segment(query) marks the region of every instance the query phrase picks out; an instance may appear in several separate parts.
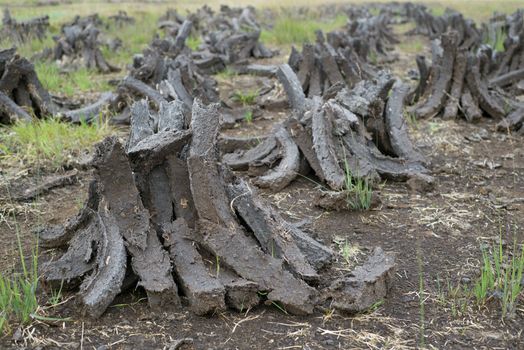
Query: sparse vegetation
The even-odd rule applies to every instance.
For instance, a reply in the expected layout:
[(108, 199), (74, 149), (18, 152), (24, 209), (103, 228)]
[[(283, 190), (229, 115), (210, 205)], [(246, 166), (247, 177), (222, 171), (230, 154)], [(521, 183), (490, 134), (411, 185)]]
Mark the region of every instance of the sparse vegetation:
[(360, 249), (357, 245), (353, 245), (351, 243), (350, 244), (346, 238), (343, 242), (338, 242), (339, 249), (339, 253), (342, 257), (343, 258), (346, 265), (350, 265), (355, 262), (356, 262), (356, 256), (360, 253)]
[(458, 283), (454, 285), (448, 279), (443, 287), (440, 278), (437, 278), (437, 285), (438, 293), (437, 301), (442, 305), (450, 309), (454, 317), (465, 314), (469, 307), (475, 306), (478, 308), (482, 308), (492, 304), (498, 305), (502, 318), (514, 315), (517, 306), (518, 300), (522, 295), (523, 287), (522, 283), (524, 267), (524, 248), (515, 241), (509, 251), (505, 252), (502, 243), (502, 239), (500, 239), (498, 244), (488, 247), (483, 247), (479, 275), (473, 284)]
[(330, 31), (342, 27), (347, 21), (347, 16), (342, 14), (328, 22), (324, 22), (320, 19), (316, 18), (296, 18), (289, 15), (283, 15), (276, 20), (274, 27), (270, 30), (263, 30), (261, 34), (261, 41), (268, 44), (281, 45), (291, 44), (298, 45), (309, 42), (313, 42), (315, 39), (315, 30)]
[(413, 37), (412, 40), (406, 41), (402, 41), (402, 42), (398, 44), (398, 48), (401, 52), (413, 54), (419, 54), (423, 52), (425, 46), (424, 42), (421, 38), (417, 37)]
[(190, 36), (186, 41), (186, 45), (192, 50), (197, 50), (198, 48), (201, 43), (201, 39), (198, 37), (194, 36)]
[(245, 106), (251, 105), (255, 104), (257, 96), (258, 96), (259, 92), (258, 90), (250, 90), (243, 92), (238, 90), (233, 93), (232, 99), (237, 102)]
[(245, 112), (244, 116), (244, 120), (248, 123), (252, 123), (253, 119), (253, 111), (251, 110), (249, 110)]
[(371, 207), (372, 191), (372, 187), (368, 180), (360, 177), (354, 177), (351, 173), (347, 159), (344, 162), (344, 167), (345, 177), (344, 181), (345, 187), (344, 191), (346, 192), (347, 196), (347, 202), (349, 207), (355, 210), (366, 210)]
[(29, 323), (33, 314), (38, 310), (38, 302), (36, 294), (36, 290), (38, 285), (38, 243), (31, 253), (30, 262), (31, 266), (26, 266), (26, 261), (23, 250), (19, 226), (16, 222), (15, 230), (22, 271), (8, 276), (0, 273), (0, 334), (10, 333), (13, 326), (17, 324), (23, 325)]
[(237, 73), (232, 69), (228, 67), (225, 67), (227, 68), (215, 74), (214, 77), (219, 80), (225, 80), (237, 75)]
[(495, 32), (495, 37), (489, 37), (484, 39), (484, 44), (486, 44), (492, 47), (495, 51), (499, 52), (503, 52), (504, 50), (504, 42), (507, 38), (507, 34), (503, 28), (499, 27)]
[(101, 76), (95, 71), (83, 67), (79, 68), (72, 72), (65, 73), (61, 73), (59, 67), (53, 62), (39, 62), (34, 66), (40, 80), (45, 88), (51, 92), (56, 94), (70, 96), (83, 92), (105, 91), (111, 89), (107, 83), (107, 77)]
[[(151, 40), (157, 32), (157, 28), (156, 24), (158, 19), (158, 14), (154, 13), (149, 13), (141, 12), (136, 14), (136, 20), (134, 25), (130, 25), (119, 27), (113, 25), (109, 26), (106, 36), (109, 38), (118, 38), (122, 40), (122, 47), (115, 52), (110, 51), (107, 46), (103, 46), (102, 50), (104, 57), (107, 57), (110, 62), (115, 64), (124, 70), (126, 65), (132, 62), (133, 55), (142, 52), (143, 49), (147, 47)], [(194, 43), (194, 38), (190, 37), (187, 44)]]
[(82, 151), (89, 150), (93, 144), (101, 140), (114, 130), (106, 122), (102, 121), (92, 124), (81, 123), (80, 125), (74, 125), (53, 118), (31, 123), (18, 123), (7, 129), (0, 129), (0, 156), (3, 162), (14, 161), (28, 165), (48, 166), (52, 168), (57, 169), (67, 163), (74, 157), (79, 155)]
[(418, 130), (418, 120), (415, 113), (409, 112), (406, 109), (404, 112), (404, 118), (410, 127), (411, 127), (416, 130), (417, 128)]

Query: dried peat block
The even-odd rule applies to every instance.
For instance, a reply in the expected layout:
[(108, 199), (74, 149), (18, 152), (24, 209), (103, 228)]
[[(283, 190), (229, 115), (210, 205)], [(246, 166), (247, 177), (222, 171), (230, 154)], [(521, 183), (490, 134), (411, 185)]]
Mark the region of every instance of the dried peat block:
[(108, 19), (114, 22), (117, 27), (123, 27), (126, 25), (131, 25), (135, 23), (135, 18), (129, 16), (126, 11), (120, 10), (119, 10), (116, 15), (112, 15), (108, 17)]
[(111, 92), (106, 92), (101, 95), (99, 99), (93, 103), (76, 110), (68, 111), (60, 114), (62, 118), (70, 122), (75, 123), (86, 122), (90, 122), (101, 116), (104, 110), (110, 106), (113, 103), (117, 96)]
[(165, 244), (169, 249), (169, 253), (173, 263), (174, 272), (179, 286), (186, 297), (193, 312), (198, 315), (204, 315), (225, 310), (225, 289), (219, 279), (211, 275), (195, 245), (191, 238), (193, 236), (190, 229), (184, 219), (181, 218), (176, 220), (171, 224), (163, 227), (164, 233)]
[(31, 121), (32, 117), (23, 109), (18, 105), (10, 98), (0, 90), (0, 109), (1, 117), (0, 121), (4, 123), (9, 123), (14, 120), (18, 120)]
[(419, 82), (416, 88), (411, 95), (410, 102), (416, 102), (425, 94), (427, 86), (427, 82), (429, 78), (430, 72), (425, 56), (417, 55), (416, 60), (417, 67), (419, 72)]
[(467, 66), (467, 57), (465, 51), (459, 50), (456, 54), (454, 67), (453, 70), (452, 81), (450, 91), (446, 105), (443, 114), (443, 119), (448, 119), (455, 118), (457, 115), (460, 100), (463, 90), (464, 82), (464, 78), (466, 74)]
[(54, 38), (56, 44), (53, 51), (53, 59), (70, 62), (79, 61), (87, 68), (91, 69), (95, 69), (104, 74), (115, 72), (119, 72), (121, 69), (109, 63), (103, 56), (100, 47), (101, 43), (99, 39), (100, 31), (97, 27), (102, 23), (96, 14), (93, 16), (82, 17), (78, 16), (72, 22), (62, 26), (60, 35)]
[(515, 131), (521, 129), (524, 121), (524, 107), (515, 110), (508, 114), (506, 118), (505, 118), (497, 124), (497, 130), (502, 131)]
[[(120, 291), (133, 283), (135, 276), (147, 292), (150, 306), (179, 305), (179, 294), (185, 296), (192, 311), (202, 316), (231, 307), (241, 311), (257, 305), (263, 299), (270, 303), (276, 303), (292, 314), (311, 314), (322, 299), (317, 289), (308, 284), (326, 286), (330, 284), (319, 271), (326, 269), (334, 258), (333, 251), (312, 238), (295, 225), (285, 221), (278, 211), (262, 200), (248, 184), (233, 177), (218, 161), (217, 138), (220, 120), (218, 104), (206, 105), (196, 97), (192, 107), (190, 128), (186, 130), (186, 118), (181, 110), (162, 104), (158, 112), (152, 111), (145, 100), (132, 105), (131, 129), (126, 151), (115, 137), (109, 137), (96, 147), (93, 163), (95, 179), (90, 187), (88, 200), (78, 215), (60, 228), (56, 226), (39, 232), (45, 245), (57, 247), (68, 244), (68, 249), (59, 259), (43, 264), (43, 277), (46, 282), (57, 284), (65, 281), (68, 288), (80, 285), (79, 296), (86, 313), (99, 317)], [(271, 142), (282, 148), (282, 135), (293, 141), (282, 126)], [(372, 298), (356, 290), (354, 298)], [(348, 125), (355, 127), (354, 119)]]
[(487, 81), (481, 77), (478, 58), (474, 55), (470, 53), (467, 60), (468, 71), (466, 77), (468, 87), (472, 95), (478, 102), (480, 107), (491, 117), (495, 119), (500, 119), (504, 118), (506, 114), (503, 107), (499, 103), (490, 93), (488, 90)]
[(321, 179), (327, 183), (332, 189), (339, 190), (343, 188), (345, 183), (345, 173), (339, 164), (339, 160), (337, 156), (333, 138), (333, 121), (329, 113), (325, 113), (321, 107), (320, 103), (313, 103), (317, 107), (312, 111), (311, 122), (313, 149), (321, 169), (322, 169), (322, 175)]
[(307, 281), (318, 281), (319, 277), (316, 270), (310, 265), (306, 257), (296, 244), (284, 223), (283, 219), (274, 209), (258, 200), (256, 196), (253, 196), (254, 189), (245, 182), (241, 180), (236, 183), (228, 186), (228, 192), (231, 202), (237, 213), (244, 221), (253, 233), (265, 253), (284, 260), (290, 267), (293, 272), (301, 278)]
[(233, 153), (228, 153), (223, 156), (222, 160), (227, 166), (233, 170), (248, 170), (250, 165), (262, 160), (274, 150), (277, 146), (277, 140), (273, 137), (268, 137), (252, 148), (247, 150), (238, 149)]
[[(167, 252), (163, 250), (156, 233), (150, 225), (149, 214), (143, 205), (138, 191), (136, 187), (129, 162), (122, 146), (113, 138), (107, 138), (98, 148), (93, 162), (98, 183), (102, 184), (101, 196), (106, 199), (111, 208), (119, 212), (114, 214), (117, 225), (126, 242), (126, 247), (131, 256), (131, 265), (140, 280), (139, 285), (144, 287), (148, 295), (149, 304), (153, 307), (158, 307), (162, 305), (172, 303), (177, 297), (177, 288), (172, 278), (170, 260)], [(124, 215), (127, 213), (133, 213), (133, 215)]]
[(47, 15), (32, 18), (23, 21), (19, 21), (12, 17), (8, 8), (4, 8), (4, 16), (2, 20), (2, 26), (0, 33), (3, 36), (10, 37), (12, 41), (17, 43), (22, 44), (32, 39), (38, 39), (41, 43), (46, 36), (50, 25), (49, 20), (49, 16)]
[(217, 156), (214, 147), (218, 130), (217, 105), (205, 108), (196, 101), (193, 107), (192, 126), (193, 134), (202, 137), (193, 137), (188, 164), (194, 203), (199, 216), (199, 222), (198, 226), (203, 235), (202, 245), (219, 257), (222, 262), (241, 277), (254, 282), (264, 291), (269, 291), (267, 298), (280, 303), (290, 312), (298, 314), (312, 314), (317, 292), (303, 281), (296, 278), (284, 269), (283, 262), (263, 252), (254, 241), (245, 234), (243, 229), (236, 221), (230, 208), (230, 203), (224, 187), (224, 181), (216, 163)]
[(404, 108), (406, 99), (409, 93), (409, 86), (398, 81), (394, 85), (389, 96), (386, 104), (384, 117), (385, 119), (385, 125), (389, 138), (389, 143), (391, 146), (393, 152), (399, 157), (410, 160), (424, 163), (426, 162), (425, 157), (416, 150), (410, 139), (408, 126), (404, 117)]
[(376, 301), (384, 298), (390, 288), (393, 281), (396, 266), (394, 257), (388, 254), (383, 252), (381, 248), (375, 248), (372, 254), (364, 264), (354, 269), (350, 276), (340, 278), (336, 280), (324, 291), (323, 295), (331, 299), (331, 306), (341, 311), (352, 313), (360, 312), (369, 309)]
[[(303, 111), (296, 110), (285, 124), (292, 141), (300, 150), (318, 178), (334, 190), (344, 189), (346, 166), (353, 176), (375, 178), (379, 176), (391, 179), (401, 180), (427, 173), (424, 157), (417, 151), (410, 140), (403, 112), (404, 103), (409, 92), (407, 86), (398, 84), (391, 90), (396, 81), (387, 72), (378, 72), (374, 79), (360, 81), (351, 89), (339, 87), (323, 100), (318, 97), (305, 100), (304, 106), (309, 106)], [(298, 79), (292, 71), (287, 71), (286, 75), (281, 75), (280, 79), (285, 80), (286, 92), (291, 95), (301, 95), (297, 88), (291, 87), (298, 85)], [(261, 145), (239, 154), (252, 154), (254, 158), (266, 145)], [(233, 164), (238, 169), (244, 169), (248, 161), (241, 165)], [(233, 155), (227, 155), (226, 160), (236, 159)], [(260, 176), (253, 181), (260, 186)]]
[(475, 122), (481, 119), (483, 114), (479, 107), (478, 100), (474, 98), (468, 88), (464, 88), (464, 91), (462, 95), (460, 100), (461, 108), (465, 118), (469, 122)]
[(102, 208), (99, 212), (93, 213), (98, 217), (100, 238), (99, 249), (96, 256), (96, 263), (92, 274), (85, 278), (80, 287), (80, 295), (86, 311), (89, 315), (96, 318), (102, 315), (102, 314), (120, 291), (120, 287), (123, 283), (126, 271), (127, 256), (123, 238), (116, 221), (115, 215), (109, 212), (106, 204), (103, 200), (100, 204)]
[(92, 209), (84, 209), (85, 217), (82, 224), (71, 228), (66, 231), (56, 231), (49, 229), (40, 233), (40, 237), (46, 240), (45, 234), (49, 235), (55, 233), (57, 237), (49, 237), (47, 241), (59, 241), (55, 244), (45, 244), (44, 247), (49, 247), (63, 245), (60, 238), (69, 233), (69, 237), (64, 237), (64, 243), (69, 243), (68, 250), (57, 260), (44, 264), (41, 268), (46, 283), (58, 286), (63, 282), (67, 285), (82, 277), (87, 273), (92, 270), (96, 263), (95, 252), (92, 247), (96, 247), (101, 244), (101, 240), (103, 236), (101, 232), (104, 228), (100, 222), (100, 218)]
[(489, 86), (498, 86), (502, 87), (510, 85), (518, 82), (524, 79), (524, 68), (521, 68), (496, 77), (489, 80)]
[(279, 303), (287, 311), (293, 314), (302, 315), (312, 313), (318, 297), (318, 292), (303, 281), (295, 277), (284, 268), (282, 260), (274, 258), (270, 255), (266, 254), (259, 248), (254, 240), (247, 236), (240, 227), (227, 227), (202, 219), (200, 227), (204, 235), (202, 244), (209, 250), (214, 252), (220, 258), (221, 262), (242, 277), (258, 284), (260, 291), (268, 291), (267, 300)]
[[(323, 170), (320, 165), (313, 148), (313, 145), (311, 133), (311, 129), (304, 126), (300, 121), (295, 118), (291, 117), (286, 123), (286, 127), (293, 140), (299, 148), (302, 154), (309, 164), (317, 176), (322, 180), (325, 178), (323, 174)], [(312, 113), (309, 110), (306, 114), (307, 115)]]
[(98, 186), (96, 181), (90, 181), (88, 188), (88, 198), (77, 215), (67, 220), (65, 224), (61, 225), (54, 225), (38, 229), (34, 232), (38, 235), (39, 241), (39, 245), (46, 248), (54, 248), (63, 246), (69, 242), (79, 228), (85, 225), (89, 225), (89, 221), (92, 217), (92, 212), (97, 210), (99, 201), (98, 194)]
[(246, 74), (267, 77), (275, 77), (278, 70), (278, 66), (273, 65), (251, 64), (238, 64), (231, 67), (237, 74)]
[(33, 65), (25, 58), (21, 57), (16, 54), (16, 48), (0, 50), (0, 121), (4, 123), (10, 123), (18, 120), (31, 121), (32, 119), (31, 114), (38, 118), (43, 118), (47, 116), (52, 115), (56, 112), (56, 107), (52, 101), (50, 95), (42, 85), (38, 78)]
[(41, 182), (37, 185), (26, 189), (22, 192), (18, 194), (15, 194), (14, 199), (18, 201), (26, 201), (31, 200), (37, 197), (47, 193), (51, 190), (55, 188), (62, 187), (73, 184), (77, 183), (78, 179), (77, 177), (78, 171), (75, 169), (59, 175), (53, 175), (43, 178)]
[(119, 87), (139, 96), (148, 98), (150, 100), (155, 104), (158, 109), (161, 104), (167, 102), (163, 96), (156, 90), (150, 87), (146, 84), (139, 80), (132, 77), (132, 76), (128, 76), (120, 83)]
[(274, 133), (281, 152), (281, 159), (277, 166), (273, 168), (263, 175), (257, 177), (254, 181), (255, 184), (263, 188), (269, 188), (274, 191), (278, 191), (284, 188), (294, 180), (299, 172), (300, 162), (300, 153), (296, 145), (289, 134), (283, 126), (278, 126)]
[(457, 46), (458, 37), (456, 32), (452, 31), (442, 35), (440, 40), (443, 53), (437, 62), (433, 63), (431, 80), (433, 80), (428, 92), (428, 98), (415, 106), (414, 112), (417, 118), (432, 118), (436, 116), (445, 105), (447, 98), (447, 92), (451, 86)]
[(279, 66), (277, 72), (277, 76), (284, 88), (288, 97), (289, 103), (292, 109), (297, 111), (302, 114), (306, 108), (306, 99), (299, 80), (298, 80), (296, 75), (288, 64), (284, 64)]
[[(448, 17), (449, 27), (447, 32), (437, 31), (440, 38), (432, 41), (433, 63), (429, 77), (425, 78), (426, 67), (417, 59), (421, 78), (419, 83), (419, 87), (427, 83), (426, 93), (411, 110), (418, 117), (433, 117), (441, 113), (443, 118), (455, 118), (459, 113), (468, 121), (473, 122), (479, 120), (483, 115), (500, 120), (520, 108), (519, 102), (508, 96), (504, 96), (501, 87), (512, 88), (523, 76), (522, 67), (515, 58), (524, 49), (516, 38), (524, 38), (524, 32), (517, 34), (520, 29), (515, 30), (515, 37), (506, 41), (504, 51), (497, 53), (488, 45), (481, 45), (480, 36), (470, 21), (465, 21), (461, 15), (454, 13)], [(492, 22), (482, 30), (495, 30)], [(509, 27), (513, 27), (513, 20), (506, 19)]]

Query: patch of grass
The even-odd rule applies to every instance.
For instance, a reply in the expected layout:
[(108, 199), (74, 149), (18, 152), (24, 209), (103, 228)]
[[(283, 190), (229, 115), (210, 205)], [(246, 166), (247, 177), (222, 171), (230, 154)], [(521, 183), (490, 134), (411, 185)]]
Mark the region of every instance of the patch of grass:
[(430, 10), (429, 12), (433, 14), (435, 16), (442, 16), (445, 14), (447, 6), (446, 6), (442, 4), (434, 4), (428, 9)]
[(21, 236), (18, 224), (16, 224), (15, 230), (22, 271), (11, 276), (0, 274), (0, 334), (9, 334), (12, 328), (11, 325), (19, 324), (22, 325), (29, 323), (36, 312), (38, 308), (38, 301), (36, 295), (36, 291), (38, 284), (38, 243), (31, 253), (30, 266), (26, 265), (21, 239)]
[(448, 307), (451, 311), (453, 317), (457, 317), (457, 316), (465, 313), (467, 309), (469, 301), (467, 297), (467, 287), (460, 284), (454, 285), (450, 281), (448, 277), (445, 282), (439, 278), (441, 277), (437, 275), (437, 303), (444, 307)]
[(360, 253), (360, 248), (356, 245), (352, 245), (346, 240), (344, 240), (344, 242), (339, 244), (340, 255), (341, 255), (347, 265), (351, 265), (352, 261), (356, 260), (356, 256)]
[(187, 38), (186, 43), (187, 47), (189, 47), (192, 51), (197, 50), (199, 46), (202, 42), (200, 38), (195, 36), (189, 36), (191, 37)]
[(69, 73), (61, 73), (59, 67), (53, 62), (39, 62), (35, 64), (35, 70), (43, 86), (52, 93), (69, 96), (74, 96), (74, 95), (82, 92), (103, 91), (110, 90), (111, 88), (108, 84), (105, 77), (92, 70), (83, 67)]
[(9, 46), (17, 46), (17, 53), (21, 56), (28, 58), (30, 58), (34, 55), (40, 52), (46, 48), (51, 48), (54, 46), (54, 42), (52, 38), (52, 34), (48, 33), (48, 35), (41, 41), (37, 39), (33, 39), (21, 44), (14, 43), (7, 41), (2, 45)]
[(158, 15), (153, 13), (140, 12), (134, 15), (136, 20), (134, 25), (130, 25), (119, 27), (113, 24), (109, 26), (106, 36), (112, 38), (117, 37), (122, 40), (122, 47), (115, 52), (110, 51), (107, 47), (103, 48), (102, 51), (104, 56), (109, 62), (117, 65), (121, 68), (125, 68), (126, 65), (131, 63), (133, 55), (142, 52), (142, 50), (146, 48), (156, 34), (158, 33), (157, 26)]
[(379, 15), (381, 11), (380, 8), (373, 6), (369, 9), (369, 13), (373, 16), (377, 16)]
[(428, 130), (431, 135), (432, 135), (440, 131), (443, 127), (442, 125), (437, 122), (429, 122), (428, 125)]
[(252, 110), (248, 110), (244, 115), (244, 119), (248, 124), (252, 123), (253, 119), (253, 112)]
[(417, 130), (418, 128), (418, 123), (419, 123), (415, 113), (414, 112), (410, 112), (406, 110), (404, 110), (404, 118), (409, 126), (413, 129)]
[(416, 28), (416, 24), (414, 21), (410, 21), (402, 24), (397, 24), (393, 26), (392, 27), (394, 33), (397, 34), (404, 34)]
[(424, 50), (425, 46), (424, 42), (423, 41), (420, 37), (410, 37), (410, 40), (404, 40), (397, 46), (399, 50), (405, 53), (416, 54), (416, 53), (420, 53)]
[(478, 305), (483, 305), (492, 298), (500, 299), (502, 311), (502, 317), (515, 312), (516, 301), (523, 289), (521, 282), (522, 281), (524, 266), (524, 246), (519, 248), (515, 240), (511, 252), (504, 253), (502, 245), (502, 238), (497, 246), (493, 246), (491, 250), (482, 249), (482, 264), (479, 278), (473, 288), (473, 293)]
[(62, 300), (63, 295), (62, 293), (63, 285), (64, 281), (62, 280), (60, 284), (60, 286), (58, 290), (54, 289), (51, 289), (50, 295), (48, 303), (51, 307), (54, 307), (59, 304)]
[(370, 50), (368, 54), (368, 60), (371, 64), (376, 65), (378, 63), (378, 59), (377, 52), (372, 50)]
[(454, 285), (448, 280), (444, 289), (438, 277), (437, 279), (438, 295), (437, 300), (440, 304), (451, 309), (452, 314), (454, 317), (465, 314), (466, 310), (471, 306), (475, 306), (479, 308), (487, 306), (490, 303), (495, 303), (499, 305), (502, 318), (514, 315), (519, 297), (522, 297), (523, 287), (521, 283), (523, 277), (524, 267), (524, 247), (518, 245), (515, 240), (512, 247), (505, 253), (500, 238), (499, 243), (489, 248), (482, 248), (482, 257), (481, 264), (479, 268), (479, 275), (472, 285), (459, 283)]
[(264, 44), (285, 45), (291, 44), (298, 45), (315, 41), (315, 31), (320, 29), (325, 32), (331, 31), (342, 27), (347, 21), (347, 17), (341, 14), (334, 19), (328, 22), (324, 22), (316, 18), (297, 18), (287, 14), (278, 17), (272, 29), (262, 31), (260, 39)]
[(344, 190), (347, 195), (347, 202), (349, 207), (355, 210), (367, 210), (371, 207), (372, 191), (372, 187), (368, 180), (360, 177), (354, 177), (351, 173), (347, 159), (344, 162), (344, 170), (345, 174), (344, 185), (345, 186)]
[(4, 161), (13, 161), (25, 164), (31, 166), (36, 165), (58, 169), (85, 150), (89, 150), (94, 143), (98, 142), (111, 133), (112, 129), (107, 122), (102, 121), (92, 124), (81, 123), (80, 125), (73, 125), (53, 118), (29, 123), (20, 122), (9, 128), (0, 129), (0, 148), (3, 154), (1, 160)]
[(255, 104), (257, 96), (258, 96), (259, 92), (259, 90), (250, 90), (243, 92), (238, 90), (233, 93), (232, 99), (237, 102), (242, 104), (244, 106), (252, 105)]
[(486, 38), (486, 42), (483, 43), (491, 46), (494, 50), (498, 52), (502, 52), (505, 51), (504, 45), (504, 41), (505, 41), (507, 37), (507, 33), (502, 29), (504, 28), (498, 28), (495, 32), (495, 37), (493, 38)]
[(222, 80), (226, 80), (230, 78), (238, 75), (238, 73), (234, 70), (229, 67), (226, 67), (225, 69), (219, 72), (214, 75), (215, 79)]

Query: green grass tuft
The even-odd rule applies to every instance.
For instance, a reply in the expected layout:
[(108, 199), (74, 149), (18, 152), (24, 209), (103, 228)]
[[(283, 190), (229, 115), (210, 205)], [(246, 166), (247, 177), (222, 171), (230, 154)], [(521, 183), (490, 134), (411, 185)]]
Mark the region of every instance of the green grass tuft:
[(226, 67), (225, 69), (221, 71), (214, 74), (214, 78), (218, 80), (226, 80), (230, 79), (230, 78), (238, 75), (238, 73), (234, 70), (229, 67)]
[(11, 276), (6, 276), (0, 273), (0, 334), (5, 334), (10, 332), (11, 328), (11, 324), (18, 324), (22, 325), (27, 324), (31, 321), (38, 308), (38, 301), (36, 295), (36, 291), (38, 284), (38, 242), (31, 253), (31, 266), (26, 265), (21, 239), (21, 236), (18, 224), (15, 218), (15, 230), (22, 271)]
[(495, 51), (499, 52), (503, 52), (505, 51), (504, 42), (505, 41), (507, 37), (507, 33), (502, 29), (504, 28), (498, 28), (495, 32), (495, 37), (493, 38), (487, 38), (485, 43), (483, 44), (487, 44), (491, 46)]
[(478, 305), (483, 305), (492, 298), (500, 299), (502, 312), (502, 317), (515, 312), (516, 301), (523, 289), (521, 282), (522, 281), (524, 266), (524, 247), (521, 247), (519, 251), (516, 241), (514, 241), (512, 251), (505, 254), (502, 245), (502, 238), (497, 246), (493, 246), (491, 250), (485, 249), (482, 250), (482, 263), (480, 275), (473, 288), (473, 294)]
[(371, 207), (372, 191), (372, 187), (367, 180), (360, 177), (354, 177), (351, 173), (347, 159), (344, 162), (344, 167), (345, 177), (344, 181), (345, 189), (344, 189), (347, 194), (347, 202), (350, 208), (357, 210), (367, 210)]
[(249, 111), (246, 111), (244, 115), (244, 119), (248, 124), (252, 123), (253, 119), (253, 111), (251, 110), (247, 110)]
[(186, 43), (187, 47), (194, 51), (198, 49), (199, 46), (202, 42), (200, 38), (195, 36), (189, 36), (191, 37), (187, 38)]
[(499, 244), (493, 246), (489, 248), (482, 248), (482, 256), (479, 275), (472, 285), (466, 285), (459, 283), (453, 286), (449, 279), (444, 287), (443, 287), (439, 278), (437, 278), (438, 295), (437, 300), (441, 305), (449, 307), (454, 317), (465, 314), (469, 306), (484, 307), (491, 303), (499, 304), (502, 318), (514, 315), (517, 305), (519, 299), (522, 295), (523, 290), (522, 281), (524, 269), (524, 246), (519, 246), (515, 240), (509, 251), (505, 252), (500, 239)]
[(54, 119), (49, 119), (28, 123), (20, 122), (9, 128), (0, 129), (0, 153), (2, 161), (13, 161), (30, 165), (36, 165), (58, 169), (85, 150), (89, 150), (93, 144), (101, 140), (112, 132), (112, 128), (105, 122), (101, 122), (93, 124), (82, 123), (79, 125), (74, 125)]
[(84, 92), (102, 91), (106, 91), (111, 89), (107, 82), (105, 77), (97, 74), (97, 72), (83, 67), (69, 73), (61, 73), (59, 68), (55, 63), (45, 62), (39, 62), (35, 64), (35, 70), (43, 86), (52, 93), (69, 96)]
[(423, 41), (420, 37), (413, 37), (409, 39), (411, 40), (405, 40), (403, 41), (397, 46), (399, 50), (405, 53), (415, 54), (419, 54), (422, 53), (425, 47), (425, 43)]
[(122, 47), (115, 52), (110, 51), (106, 46), (101, 49), (104, 56), (109, 62), (117, 65), (121, 68), (125, 68), (125, 65), (130, 64), (132, 61), (133, 55), (140, 53), (148, 46), (156, 33), (158, 33), (157, 26), (158, 15), (151, 13), (141, 12), (134, 15), (136, 20), (135, 24), (119, 27), (114, 24), (110, 25), (106, 33), (107, 37), (112, 38), (116, 37), (122, 39)]
[(314, 42), (316, 37), (314, 32), (319, 29), (325, 32), (331, 31), (342, 27), (347, 21), (347, 17), (344, 15), (340, 15), (328, 22), (322, 22), (321, 20), (313, 18), (295, 18), (289, 15), (283, 15), (276, 20), (274, 27), (270, 30), (262, 30), (260, 39), (263, 43), (277, 45), (285, 45), (290, 44), (299, 45), (306, 43)]
[(244, 92), (238, 90), (233, 93), (232, 99), (237, 102), (242, 104), (244, 106), (252, 105), (256, 103), (256, 99), (259, 93), (258, 89), (256, 90), (251, 90)]

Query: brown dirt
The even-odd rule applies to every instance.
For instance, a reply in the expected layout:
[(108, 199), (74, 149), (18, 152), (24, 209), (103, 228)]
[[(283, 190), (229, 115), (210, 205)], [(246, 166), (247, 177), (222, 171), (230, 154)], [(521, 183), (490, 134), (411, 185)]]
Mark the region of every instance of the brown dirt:
[[(498, 301), (493, 300), (484, 308), (471, 305), (454, 313), (451, 298), (439, 302), (440, 291), (447, 290), (447, 279), (452, 285), (477, 278), (482, 246), (497, 243), (500, 235), (510, 246), (514, 239), (519, 243), (524, 242), (524, 235), (521, 228), (524, 224), (524, 138), (495, 132), (495, 123), (486, 119), (476, 126), (462, 121), (435, 120), (417, 122), (412, 128), (415, 143), (430, 160), (437, 185), (432, 193), (421, 194), (410, 192), (404, 183), (384, 183), (379, 187), (382, 206), (367, 212), (327, 212), (313, 206), (316, 183), (302, 177), (278, 194), (262, 192), (292, 220), (308, 220), (312, 223), (306, 226), (320, 240), (338, 250), (340, 242), (348, 242), (355, 251), (367, 251), (377, 245), (397, 255), (398, 270), (392, 290), (384, 302), (366, 314), (348, 316), (329, 312), (309, 317), (298, 317), (287, 315), (272, 305), (259, 307), (244, 314), (227, 312), (207, 317), (194, 316), (186, 307), (173, 312), (157, 313), (150, 311), (140, 289), (125, 294), (98, 321), (88, 320), (73, 312), (69, 303), (59, 307), (52, 315), (72, 315), (72, 321), (49, 325), (40, 321), (24, 329), (17, 343), (10, 336), (0, 340), (0, 348), (30, 347), (84, 349), (167, 349), (177, 339), (192, 338), (197, 349), (260, 349), (415, 348), (424, 346), (438, 348), (523, 348), (522, 326), (524, 311), (521, 305), (512, 319), (502, 320)], [(30, 210), (17, 216), (24, 243), (29, 248), (32, 244), (30, 230), (40, 223), (56, 223), (74, 215), (86, 192), (88, 175), (84, 174), (78, 185), (52, 191), (37, 202), (38, 212)], [(250, 124), (243, 122), (227, 134), (266, 134), (273, 124), (288, 117), (286, 111), (262, 113), (267, 119), (257, 118)], [(4, 272), (16, 259), (13, 221), (0, 221), (0, 238), (4, 243), (0, 266)], [(241, 80), (256, 87), (256, 81), (249, 77), (234, 77), (229, 80), (234, 85)], [(347, 269), (349, 264), (340, 257), (336, 267)], [(355, 265), (362, 255), (356, 253), (349, 265)]]

